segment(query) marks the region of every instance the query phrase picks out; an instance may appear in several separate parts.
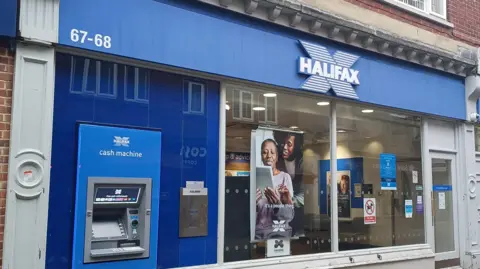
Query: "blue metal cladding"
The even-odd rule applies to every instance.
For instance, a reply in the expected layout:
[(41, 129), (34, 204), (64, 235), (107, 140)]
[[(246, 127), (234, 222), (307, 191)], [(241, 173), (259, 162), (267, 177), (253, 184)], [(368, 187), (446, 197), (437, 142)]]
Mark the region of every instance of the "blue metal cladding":
[[(219, 87), (219, 82), (204, 80), (140, 68), (61, 54), (56, 55), (56, 71), (52, 158), (46, 262), (46, 269), (71, 269), (75, 196), (76, 162), (76, 121), (157, 128), (162, 129), (162, 151), (160, 207), (158, 238), (158, 268), (163, 268), (216, 263), (218, 199), (218, 187)], [(178, 225), (180, 187), (185, 186), (186, 181), (204, 181), (209, 193), (208, 236), (195, 238), (179, 238)], [(189, 99), (187, 86), (190, 81), (202, 86), (203, 91), (196, 93)], [(197, 109), (202, 93), (204, 102), (202, 106), (203, 110)]]
[(194, 70), (295, 89), (300, 89), (309, 76), (298, 73), (298, 58), (308, 56), (301, 46), (299, 40), (326, 47), (332, 56), (338, 51), (360, 56), (359, 60), (351, 67), (359, 71), (360, 85), (355, 86), (359, 101), (465, 120), (464, 82), (462, 78), (433, 70), (356, 48), (344, 45), (258, 20), (192, 1), (180, 0), (117, 0), (114, 5), (108, 0), (62, 0), (60, 11), (59, 43), (66, 45), (139, 59)]
[(12, 37), (16, 37), (17, 23), (17, 0), (0, 0), (0, 36)]

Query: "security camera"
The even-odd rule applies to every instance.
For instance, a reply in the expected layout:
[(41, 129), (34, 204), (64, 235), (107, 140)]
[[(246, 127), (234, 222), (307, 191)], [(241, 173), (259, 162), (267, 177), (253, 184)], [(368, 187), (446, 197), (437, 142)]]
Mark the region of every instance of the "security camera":
[(468, 119), (472, 122), (479, 122), (480, 118), (480, 114), (476, 113), (471, 113), (470, 115), (470, 119)]

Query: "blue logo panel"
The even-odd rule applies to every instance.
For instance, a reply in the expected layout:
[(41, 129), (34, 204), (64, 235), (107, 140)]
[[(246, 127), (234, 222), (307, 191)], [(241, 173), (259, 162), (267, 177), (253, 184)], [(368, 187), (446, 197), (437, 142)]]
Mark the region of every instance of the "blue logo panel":
[[(117, 269), (126, 268), (157, 268), (157, 245), (158, 235), (161, 153), (162, 132), (157, 131), (84, 124), (80, 124), (78, 130), (78, 148), (76, 192), (72, 268), (100, 268), (104, 269), (113, 268)], [(97, 263), (83, 264), (86, 202), (88, 177), (121, 177), (152, 178), (150, 253), (149, 259), (144, 259)]]

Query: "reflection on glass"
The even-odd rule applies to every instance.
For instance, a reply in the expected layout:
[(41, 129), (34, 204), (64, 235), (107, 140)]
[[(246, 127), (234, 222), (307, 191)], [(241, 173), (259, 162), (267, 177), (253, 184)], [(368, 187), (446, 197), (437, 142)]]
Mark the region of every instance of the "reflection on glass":
[[(232, 110), (227, 110), (226, 145), (225, 243), (224, 256), (226, 261), (234, 261), (264, 258), (268, 255), (266, 239), (278, 237), (286, 233), (293, 236), (290, 241), (292, 255), (326, 252), (331, 251), (330, 220), (327, 210), (327, 192), (320, 188), (319, 172), (321, 161), (329, 162), (329, 107), (316, 105), (320, 101), (310, 96), (305, 97), (294, 94), (276, 93), (251, 90), (227, 89), (227, 100)], [(256, 182), (258, 189), (257, 195), (258, 201), (254, 216), (257, 220), (252, 231), (250, 224), (250, 160), (251, 154), (255, 154), (263, 167), (271, 167), (272, 179), (270, 183), (261, 183), (259, 179), (261, 171), (257, 169)], [(277, 218), (280, 213), (287, 217), (286, 211), (292, 213), (284, 231), (275, 230), (270, 220)], [(252, 130), (261, 135), (259, 146), (252, 149)], [(284, 205), (283, 211), (265, 207), (257, 207), (265, 204)], [(280, 189), (275, 193), (265, 190), (267, 185), (274, 188), (285, 184), (285, 192)], [(255, 234), (256, 240), (251, 241), (251, 232)], [(264, 106), (264, 110), (253, 109)]]
[(476, 152), (480, 152), (480, 126), (475, 126), (474, 131), (475, 129), (475, 150)]
[[(339, 250), (348, 250), (424, 243), (424, 209), (422, 171), (421, 165), (420, 126), (418, 118), (396, 113), (389, 113), (376, 109), (340, 103), (337, 107), (337, 128), (343, 132), (337, 132), (337, 175), (336, 184), (338, 184)], [(326, 174), (327, 180), (327, 185), (331, 184), (329, 172), (321, 170), (321, 174)], [(368, 110), (372, 113), (361, 113)]]
[(451, 161), (442, 159), (432, 159), (432, 172), (434, 207), (435, 249), (436, 253), (446, 252), (455, 250), (454, 241), (454, 220), (453, 209), (454, 211), (453, 201), (451, 169)]

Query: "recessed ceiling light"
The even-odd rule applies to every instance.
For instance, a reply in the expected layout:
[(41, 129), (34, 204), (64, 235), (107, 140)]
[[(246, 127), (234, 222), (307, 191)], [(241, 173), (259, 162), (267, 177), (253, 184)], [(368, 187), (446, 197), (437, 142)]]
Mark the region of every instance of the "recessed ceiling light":
[(296, 126), (291, 126), (288, 128), (294, 129), (298, 129), (298, 127)]
[(253, 107), (253, 110), (256, 111), (264, 111), (265, 109), (265, 107)]
[(362, 110), (362, 113), (372, 113), (375, 111), (372, 109), (366, 109)]
[(403, 119), (407, 119), (408, 117), (409, 116), (394, 113), (390, 113), (391, 116), (394, 117)]
[(320, 106), (325, 106), (329, 105), (329, 102), (327, 101), (320, 101), (322, 102), (318, 102), (317, 105)]
[(263, 96), (268, 97), (275, 97), (278, 95), (275, 93), (266, 93), (264, 94), (263, 95)]
[(365, 138), (365, 139), (369, 139), (372, 138), (368, 136), (366, 137)]
[(230, 106), (227, 104), (226, 103), (225, 108), (226, 110), (230, 110)]
[(339, 133), (345, 133), (346, 131), (341, 129), (336, 131)]

